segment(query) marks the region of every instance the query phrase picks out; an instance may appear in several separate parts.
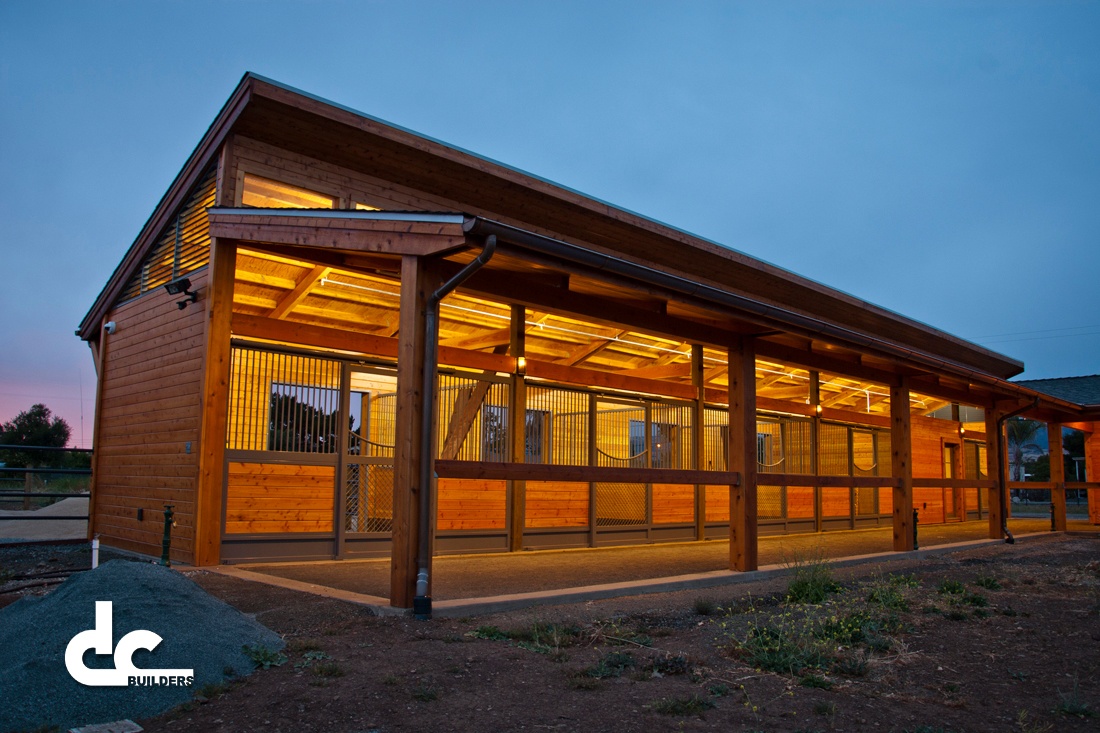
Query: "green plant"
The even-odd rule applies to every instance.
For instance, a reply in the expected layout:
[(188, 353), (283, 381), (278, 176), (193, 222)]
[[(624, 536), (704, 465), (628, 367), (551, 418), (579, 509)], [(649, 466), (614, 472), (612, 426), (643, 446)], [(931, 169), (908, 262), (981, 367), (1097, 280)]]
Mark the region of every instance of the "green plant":
[(909, 604), (899, 586), (891, 584), (879, 584), (877, 583), (872, 586), (867, 598), (867, 602), (889, 609), (894, 609), (902, 611), (909, 611)]
[(700, 597), (695, 599), (693, 606), (693, 610), (696, 615), (705, 616), (711, 616), (716, 614), (719, 610), (716, 602), (712, 599)]
[(666, 656), (654, 658), (650, 663), (650, 667), (654, 675), (670, 676), (686, 674), (690, 669), (690, 664), (688, 659), (682, 655), (666, 655)]
[(714, 702), (696, 694), (686, 697), (672, 697), (655, 700), (649, 707), (657, 713), (673, 716), (697, 715), (716, 707)]
[(978, 593), (966, 593), (961, 600), (962, 603), (976, 607), (984, 607), (988, 606), (988, 599), (984, 596)]
[(921, 584), (916, 574), (899, 574), (901, 575), (890, 574), (888, 577), (888, 582), (892, 585), (899, 587), (919, 588)]
[(295, 668), (308, 668), (313, 665), (314, 662), (331, 659), (330, 655), (318, 649), (313, 649), (304, 653), (301, 660), (294, 665)]
[(298, 639), (292, 639), (287, 642), (286, 651), (292, 653), (302, 653), (320, 651), (322, 648), (320, 644), (316, 639), (308, 638), (300, 638)]
[(836, 662), (833, 666), (833, 671), (837, 673), (852, 677), (862, 677), (867, 675), (870, 670), (870, 666), (866, 655), (862, 653), (858, 653), (853, 655), (843, 657)]
[(975, 585), (990, 590), (1000, 590), (1003, 586), (995, 577), (989, 576), (979, 576), (975, 581)]
[(439, 692), (434, 686), (423, 684), (416, 687), (412, 692), (413, 699), (422, 702), (429, 702), (437, 700), (439, 697)]
[(937, 589), (940, 594), (945, 595), (955, 595), (962, 594), (965, 590), (964, 585), (959, 581), (945, 578), (939, 585)]
[(1025, 709), (1021, 709), (1017, 716), (1016, 721), (1017, 725), (1022, 733), (1047, 733), (1054, 728), (1051, 724), (1044, 725), (1036, 721), (1032, 721), (1029, 712)]
[(288, 661), (287, 656), (275, 650), (259, 645), (246, 645), (242, 647), (244, 652), (253, 662), (257, 668), (267, 669), (281, 666)]
[(480, 626), (474, 630), (466, 633), (466, 636), (479, 639), (503, 641), (509, 638), (502, 630), (495, 626), (489, 625)]
[(802, 687), (830, 690), (835, 684), (826, 678), (815, 674), (808, 674), (803, 676), (799, 679), (799, 683)]
[(814, 712), (820, 715), (827, 716), (835, 716), (838, 708), (837, 704), (835, 702), (827, 701), (817, 701), (814, 706)]
[(216, 683), (208, 683), (204, 685), (195, 693), (195, 697), (207, 700), (216, 698), (227, 692), (231, 689), (232, 685), (228, 682), (223, 681)]
[(1055, 711), (1063, 715), (1084, 718), (1091, 718), (1096, 714), (1087, 703), (1082, 700), (1079, 691), (1078, 680), (1075, 675), (1072, 690), (1067, 693), (1058, 692), (1061, 700)]
[(594, 665), (585, 670), (584, 674), (591, 678), (600, 679), (619, 677), (628, 669), (633, 668), (636, 664), (634, 657), (628, 652), (613, 651), (605, 655)]
[(400, 682), (400, 678), (396, 675), (391, 673), (383, 676), (381, 679), (382, 684), (389, 686), (397, 686)]
[(341, 666), (335, 662), (323, 662), (313, 667), (313, 674), (319, 677), (334, 678), (345, 676), (345, 672)]
[(839, 591), (841, 587), (833, 578), (829, 564), (821, 557), (797, 560), (787, 566), (794, 570), (794, 575), (788, 585), (786, 596), (787, 601), (792, 603), (821, 604), (829, 594)]
[(719, 698), (727, 696), (730, 692), (729, 686), (723, 683), (715, 683), (708, 686), (707, 689), (708, 693), (715, 697), (719, 697)]

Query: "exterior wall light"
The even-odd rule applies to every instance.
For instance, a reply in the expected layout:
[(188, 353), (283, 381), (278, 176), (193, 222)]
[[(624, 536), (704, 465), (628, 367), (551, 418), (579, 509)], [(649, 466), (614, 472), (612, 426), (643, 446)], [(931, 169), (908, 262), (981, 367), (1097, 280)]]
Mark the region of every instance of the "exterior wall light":
[(823, 409), (822, 405), (818, 404), (815, 407), (815, 408), (817, 415), (821, 415), (823, 411)]
[(526, 374), (526, 357), (520, 356), (516, 357), (515, 364), (515, 374), (522, 376)]
[(171, 295), (181, 295), (189, 296), (184, 300), (177, 302), (178, 309), (183, 310), (190, 303), (194, 303), (198, 301), (198, 293), (190, 291), (191, 284), (189, 278), (185, 277), (181, 277), (164, 285), (165, 290)]

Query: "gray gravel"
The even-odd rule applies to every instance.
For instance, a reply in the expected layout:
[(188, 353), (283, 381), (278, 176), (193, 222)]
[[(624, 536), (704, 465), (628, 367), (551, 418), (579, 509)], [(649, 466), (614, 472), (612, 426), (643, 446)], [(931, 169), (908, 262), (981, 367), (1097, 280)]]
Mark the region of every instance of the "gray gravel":
[[(195, 583), (172, 570), (148, 563), (114, 560), (93, 571), (74, 575), (45, 597), (26, 597), (0, 611), (0, 731), (14, 731), (54, 725), (64, 730), (76, 726), (153, 716), (191, 699), (202, 686), (249, 674), (255, 665), (242, 649), (246, 644), (280, 650), (285, 644), (275, 633), (199, 588)], [(65, 648), (76, 633), (95, 627), (95, 601), (113, 601), (113, 644), (134, 629), (149, 629), (164, 639), (153, 652), (138, 650), (132, 657), (137, 668), (163, 669), (194, 668), (194, 687), (85, 687), (71, 678), (64, 664)], [(114, 666), (111, 657), (87, 650), (84, 660), (88, 668)]]

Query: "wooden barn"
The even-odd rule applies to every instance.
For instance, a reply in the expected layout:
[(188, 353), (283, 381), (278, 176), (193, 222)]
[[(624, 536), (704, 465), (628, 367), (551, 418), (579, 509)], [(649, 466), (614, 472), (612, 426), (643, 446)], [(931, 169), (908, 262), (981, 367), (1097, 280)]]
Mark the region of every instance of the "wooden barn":
[[(1019, 362), (711, 242), (490, 160), (248, 73), (207, 131), (80, 325), (99, 372), (91, 530), (107, 544), (154, 555), (160, 552), (163, 506), (174, 506), (173, 560), (196, 564), (391, 556), (391, 604), (405, 609), (429, 592), (433, 554), (707, 540), (729, 541), (731, 569), (755, 569), (757, 535), (893, 526), (895, 550), (912, 548), (914, 507), (921, 523), (982, 519), (999, 538), (1005, 517), (1002, 419), (1013, 413), (1091, 430), (1100, 409), (1007, 381), (1023, 369)], [(1050, 486), (1064, 525), (1065, 476), (1054, 474)]]

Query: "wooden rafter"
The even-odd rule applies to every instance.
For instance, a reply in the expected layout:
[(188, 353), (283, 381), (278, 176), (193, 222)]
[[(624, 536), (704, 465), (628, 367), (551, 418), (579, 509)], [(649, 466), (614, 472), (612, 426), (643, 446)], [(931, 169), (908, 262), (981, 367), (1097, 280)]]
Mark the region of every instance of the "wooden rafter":
[(293, 290), (282, 299), (268, 316), (275, 319), (283, 319), (293, 310), (295, 306), (307, 297), (314, 286), (331, 272), (331, 268), (323, 266), (315, 266), (296, 284)]
[(575, 366), (594, 356), (614, 343), (614, 341), (627, 333), (625, 330), (621, 330), (608, 337), (603, 337), (583, 345), (579, 347), (564, 358), (557, 360), (557, 363), (567, 366)]
[(470, 350), (477, 350), (509, 344), (511, 335), (509, 327), (504, 328), (482, 333), (461, 336), (441, 341), (439, 345)]

